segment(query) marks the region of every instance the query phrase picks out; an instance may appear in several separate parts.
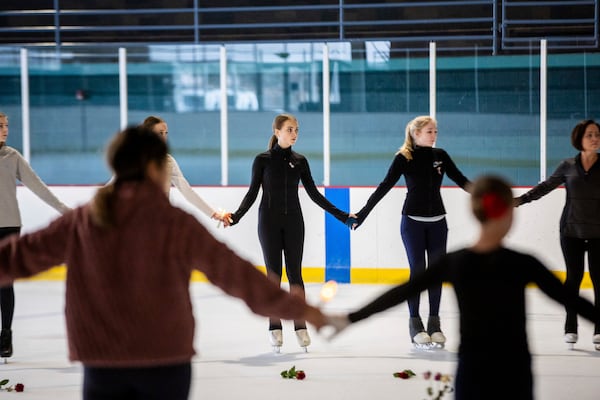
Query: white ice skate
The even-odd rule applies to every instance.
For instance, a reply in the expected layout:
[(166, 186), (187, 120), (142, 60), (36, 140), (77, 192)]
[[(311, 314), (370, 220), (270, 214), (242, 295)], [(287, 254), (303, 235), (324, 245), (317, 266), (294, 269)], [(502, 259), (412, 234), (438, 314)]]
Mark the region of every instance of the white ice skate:
[(446, 339), (445, 335), (441, 332), (434, 332), (430, 335), (431, 341), (431, 346), (434, 348), (443, 349), (445, 346)]
[(567, 345), (568, 349), (573, 350), (574, 348), (574, 344), (577, 343), (578, 339), (578, 334), (576, 333), (566, 333), (564, 336), (564, 340)]
[(593, 337), (593, 343), (597, 351), (600, 351), (600, 334), (595, 334)]
[(269, 339), (273, 349), (274, 354), (275, 353), (280, 353), (281, 345), (282, 347), (283, 341), (282, 330), (280, 329), (276, 329), (274, 330), (270, 330), (269, 333)]
[(309, 352), (308, 351), (307, 347), (311, 344), (311, 340), (308, 334), (308, 333), (307, 329), (299, 329), (297, 330), (296, 331), (296, 335), (298, 342), (299, 346), (303, 348), (305, 352)]
[(413, 346), (417, 349), (422, 350), (427, 350), (431, 349), (432, 345), (432, 340), (430, 336), (424, 331), (417, 333), (412, 339)]

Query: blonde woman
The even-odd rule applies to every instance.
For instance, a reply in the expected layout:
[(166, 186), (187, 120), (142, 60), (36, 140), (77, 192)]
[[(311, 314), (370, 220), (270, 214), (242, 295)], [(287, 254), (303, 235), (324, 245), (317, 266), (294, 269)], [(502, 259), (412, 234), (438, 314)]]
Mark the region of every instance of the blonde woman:
[[(424, 271), (427, 263), (433, 261), (446, 253), (447, 235), (448, 230), (440, 188), (445, 173), (460, 187), (467, 190), (470, 182), (460, 171), (447, 153), (442, 149), (434, 147), (438, 133), (436, 120), (429, 116), (419, 116), (408, 123), (405, 132), (405, 142), (396, 154), (387, 174), (365, 205), (357, 214), (357, 222), (353, 227), (358, 228), (376, 205), (404, 175), (408, 192), (402, 209), (401, 234), (406, 251), (412, 277)], [(422, 322), (419, 311), (420, 299), (417, 295), (408, 300), (410, 317), (409, 322), (409, 330), (412, 341), (417, 347), (435, 345), (443, 348), (446, 339), (440, 328), (439, 308), (442, 289), (441, 285), (429, 287), (429, 316), (426, 331)]]

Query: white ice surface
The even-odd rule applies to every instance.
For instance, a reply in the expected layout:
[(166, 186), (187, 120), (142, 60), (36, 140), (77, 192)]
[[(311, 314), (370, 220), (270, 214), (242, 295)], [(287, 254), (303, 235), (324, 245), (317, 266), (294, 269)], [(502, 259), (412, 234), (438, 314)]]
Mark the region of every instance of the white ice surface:
[[(195, 345), (199, 355), (193, 359), (193, 379), (190, 399), (231, 399), (260, 400), (282, 398), (287, 400), (340, 399), (425, 399), (427, 383), (420, 375), (426, 371), (453, 374), (456, 362), (458, 313), (451, 288), (444, 288), (441, 311), (442, 327), (448, 338), (446, 349), (432, 352), (415, 351), (410, 346), (407, 325), (408, 314), (406, 303), (353, 326), (330, 343), (309, 328), (313, 341), (306, 354), (298, 346), (290, 323), (284, 323), (284, 344), (279, 355), (272, 354), (268, 341), (266, 319), (252, 314), (241, 301), (226, 296), (209, 284), (193, 283), (191, 289), (197, 324)], [(0, 396), (16, 396), (21, 399), (81, 399), (82, 370), (80, 364), (68, 362), (63, 312), (64, 304), (64, 282), (24, 281), (15, 283), (16, 309), (13, 327), (14, 355), (6, 365), (0, 365), (0, 379), (9, 379), (11, 385), (19, 382), (25, 385), (25, 393), (0, 393)], [(593, 330), (591, 323), (580, 320), (580, 339), (574, 350), (568, 350), (562, 340), (563, 308), (547, 298), (536, 289), (528, 289), (528, 322), (530, 345), (533, 356), (536, 399), (600, 399), (600, 352), (595, 351), (591, 341)], [(338, 312), (354, 309), (387, 288), (382, 285), (340, 285), (338, 295), (326, 306), (327, 310)], [(304, 381), (283, 380), (279, 372), (292, 366), (305, 370), (307, 377)], [(392, 372), (413, 369), (420, 377), (408, 380), (393, 379)], [(510, 384), (510, 370), (503, 376), (489, 377), (490, 391), (494, 386)], [(307, 298), (316, 304), (321, 285), (307, 284)], [(423, 296), (421, 307), (422, 315), (427, 315), (427, 301)], [(583, 294), (590, 299), (593, 293), (586, 289)]]

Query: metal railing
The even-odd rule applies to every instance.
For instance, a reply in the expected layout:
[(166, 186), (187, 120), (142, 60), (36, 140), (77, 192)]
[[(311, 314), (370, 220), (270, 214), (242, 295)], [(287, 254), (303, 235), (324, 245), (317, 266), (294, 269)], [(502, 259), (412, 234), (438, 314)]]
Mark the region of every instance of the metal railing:
[(475, 47), (490, 54), (519, 52), (538, 45), (541, 39), (547, 40), (549, 49), (564, 50), (598, 50), (598, 0), (539, 1), (484, 0), (422, 1), (377, 3), (339, 0), (324, 1), (317, 5), (279, 5), (273, 0), (273, 5), (236, 7), (211, 6), (209, 1), (193, 0), (193, 7), (181, 8), (170, 7), (113, 9), (85, 8), (94, 6), (89, 3), (77, 9), (60, 8), (60, 0), (54, 0), (54, 8), (22, 10), (27, 6), (25, 0), (19, 9), (10, 10), (6, 4), (0, 14), (0, 45), (69, 47), (74, 46), (111, 44), (128, 45), (159, 43), (195, 44), (248, 42), (315, 41), (391, 41), (399, 48), (426, 52), (428, 42), (437, 42), (439, 52), (471, 51)]

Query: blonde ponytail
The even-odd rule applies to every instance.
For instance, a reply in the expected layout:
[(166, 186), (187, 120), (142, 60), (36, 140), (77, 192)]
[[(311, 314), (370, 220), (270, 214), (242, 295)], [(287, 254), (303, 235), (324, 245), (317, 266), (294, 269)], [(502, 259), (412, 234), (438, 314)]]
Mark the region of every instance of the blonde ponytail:
[(418, 116), (412, 120), (406, 125), (405, 132), (405, 142), (398, 151), (395, 155), (401, 154), (409, 161), (413, 159), (412, 152), (414, 151), (415, 145), (414, 139), (416, 132), (420, 130), (424, 127), (431, 122), (437, 123), (433, 117), (429, 116)]

